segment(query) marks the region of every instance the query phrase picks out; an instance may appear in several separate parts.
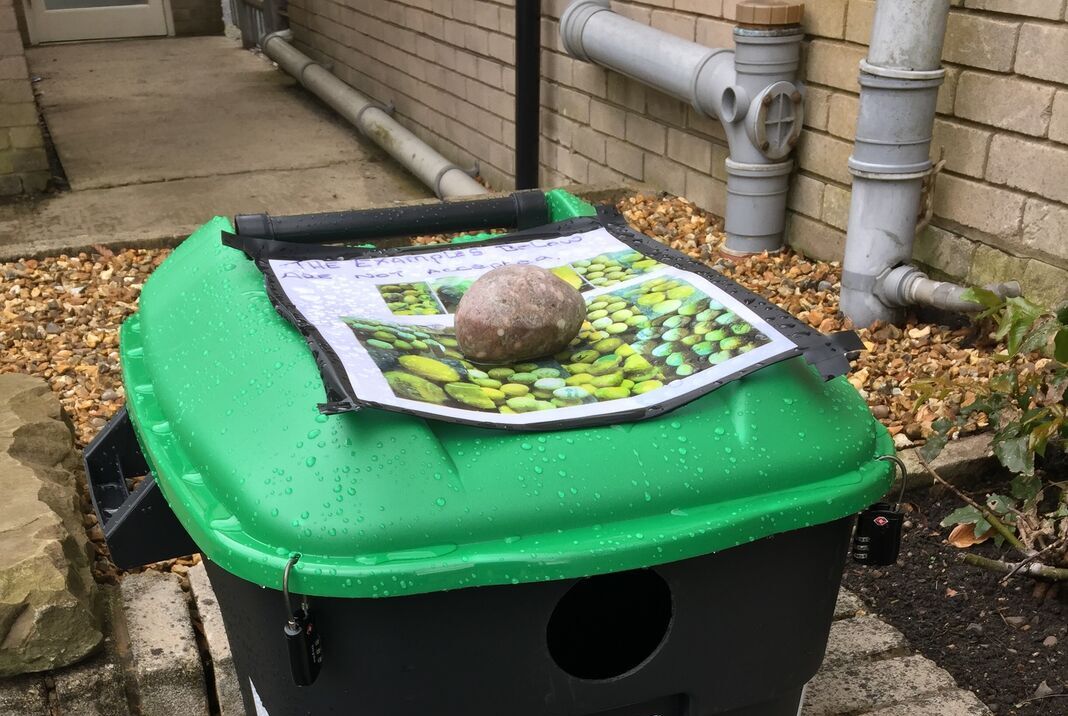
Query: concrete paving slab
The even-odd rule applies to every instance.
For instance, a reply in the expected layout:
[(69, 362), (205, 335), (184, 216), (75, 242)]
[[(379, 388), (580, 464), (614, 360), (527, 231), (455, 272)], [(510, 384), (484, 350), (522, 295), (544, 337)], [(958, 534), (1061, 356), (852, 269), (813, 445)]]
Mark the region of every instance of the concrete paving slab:
[(801, 716), (829, 716), (858, 713), (905, 702), (955, 688), (956, 684), (950, 675), (928, 659), (921, 656), (910, 656), (871, 663), (859, 663), (821, 671), (809, 682)]
[(854, 617), (865, 612), (865, 607), (861, 600), (853, 593), (846, 589), (842, 588), (839, 592), (836, 601), (833, 618), (837, 620)]
[(142, 716), (208, 716), (208, 708), (201, 662), (190, 620), (186, 598), (179, 585), (177, 575), (150, 570), (125, 576), (121, 583), (122, 598), (130, 641), (130, 654), (139, 696)]
[(56, 697), (60, 716), (125, 716), (129, 713), (123, 685), (123, 675), (121, 666), (99, 658), (92, 658), (82, 667), (72, 670), (56, 681)]
[(853, 618), (836, 621), (832, 623), (826, 652), (822, 668), (826, 669), (862, 660), (868, 660), (890, 654), (895, 655), (906, 655), (906, 641), (903, 635), (895, 628), (876, 618), (869, 616), (860, 616)]
[(972, 692), (961, 690), (955, 690), (915, 701), (869, 712), (866, 716), (992, 716), (992, 712)]
[(56, 705), (60, 716), (126, 716), (129, 712), (125, 688), (125, 675), (116, 636), (119, 623), (123, 620), (121, 591), (116, 587), (108, 586), (102, 588), (103, 616), (105, 639), (101, 652), (79, 665), (52, 672)]
[(319, 167), (344, 161), (360, 162), (379, 151), (355, 139), (358, 133), (264, 57), (242, 49), (238, 42), (222, 36), (131, 40), (115, 42), (47, 45), (26, 50), (31, 73), (41, 78), (37, 86), (41, 106), (72, 188), (76, 190), (252, 171)]
[(46, 690), (43, 677), (36, 676), (32, 677), (13, 677), (0, 680), (0, 714), (7, 716), (51, 716)]
[(244, 708), (239, 683), (219, 605), (202, 561), (190, 569), (187, 574), (190, 586), (201, 621), (213, 667), (215, 690), (221, 716), (243, 716)]
[(278, 215), (362, 208), (433, 197), (431, 192), (338, 116), (263, 57), (242, 49), (236, 41), (223, 37), (192, 37), (55, 45), (32, 48), (27, 53), (32, 72), (38, 76), (39, 101), (73, 191), (0, 205), (0, 261), (82, 250), (100, 244), (112, 247), (174, 244), (212, 216), (265, 211)]
[(114, 188), (68, 192), (39, 200), (0, 205), (0, 261), (71, 253), (100, 244), (112, 247), (149, 247), (174, 244), (213, 216), (266, 211), (278, 215), (332, 211), (379, 206), (429, 197), (429, 192), (392, 162), (363, 161), (299, 170), (280, 170), (132, 185)]

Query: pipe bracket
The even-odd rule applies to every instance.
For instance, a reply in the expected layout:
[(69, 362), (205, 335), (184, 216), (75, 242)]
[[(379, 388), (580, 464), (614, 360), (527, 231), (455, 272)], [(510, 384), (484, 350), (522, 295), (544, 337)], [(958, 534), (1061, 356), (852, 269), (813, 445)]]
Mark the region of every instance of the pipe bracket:
[(859, 291), (872, 292), (879, 281), (879, 277), (842, 270), (841, 284), (844, 288), (853, 289)]
[(874, 76), (902, 80), (924, 81), (933, 80), (944, 80), (946, 72), (943, 68), (932, 70), (909, 70), (883, 67), (869, 63), (866, 59), (860, 59), (859, 66), (861, 72)]
[(848, 161), (848, 170), (854, 176), (870, 180), (885, 181), (904, 181), (927, 178), (934, 170), (933, 162), (927, 168), (915, 171), (903, 172), (886, 171), (887, 166), (867, 164), (850, 157)]

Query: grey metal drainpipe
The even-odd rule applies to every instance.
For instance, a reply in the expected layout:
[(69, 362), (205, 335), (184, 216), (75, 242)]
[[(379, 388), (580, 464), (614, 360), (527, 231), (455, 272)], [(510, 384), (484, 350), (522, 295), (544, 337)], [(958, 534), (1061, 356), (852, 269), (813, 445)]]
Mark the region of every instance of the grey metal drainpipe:
[[(979, 310), (981, 306), (963, 299), (964, 287), (930, 279), (920, 270), (905, 264), (911, 260), (924, 178), (932, 171), (930, 151), (938, 92), (945, 73), (941, 66), (941, 55), (950, 5), (949, 0), (877, 0), (868, 58), (861, 62), (859, 81), (861, 88), (855, 145), (849, 164), (853, 179), (842, 280), (841, 309), (857, 326), (867, 326), (877, 320), (892, 322), (900, 319), (904, 306), (920, 303), (955, 311)], [(989, 287), (1002, 295), (1019, 295), (1019, 285), (1014, 282)]]
[(737, 6), (737, 17), (755, 21), (734, 29), (736, 50), (709, 48), (623, 17), (609, 10), (609, 0), (578, 0), (567, 7), (560, 20), (560, 35), (566, 51), (576, 58), (611, 69), (691, 104), (701, 115), (718, 117), (723, 125), (729, 146), (725, 252), (744, 254), (781, 250), (792, 161), (788, 158), (800, 134), (803, 119), (802, 94), (796, 80), (802, 36), (799, 3), (767, 4), (743, 2)]
[(392, 118), (386, 110), (333, 75), (325, 68), (289, 44), (291, 34), (289, 29), (265, 35), (259, 43), (263, 52), (310, 91), (329, 105), (433, 190), (439, 198), (470, 196), (488, 193), (487, 189)]

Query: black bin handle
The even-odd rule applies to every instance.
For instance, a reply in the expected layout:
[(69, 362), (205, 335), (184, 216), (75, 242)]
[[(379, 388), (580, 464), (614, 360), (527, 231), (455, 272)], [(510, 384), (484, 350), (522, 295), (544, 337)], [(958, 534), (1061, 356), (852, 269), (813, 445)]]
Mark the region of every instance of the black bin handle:
[[(111, 420), (84, 451), (84, 462), (91, 500), (113, 561), (119, 568), (127, 569), (195, 553), (198, 548), (168, 505), (142, 452), (125, 406)], [(131, 493), (127, 485), (127, 477), (146, 476)]]
[(541, 190), (525, 190), (500, 197), (455, 200), (395, 207), (285, 216), (272, 216), (266, 213), (236, 215), (234, 221), (236, 234), (243, 237), (272, 239), (298, 243), (312, 243), (378, 239), (501, 228), (527, 229), (549, 223), (550, 214), (546, 195)]

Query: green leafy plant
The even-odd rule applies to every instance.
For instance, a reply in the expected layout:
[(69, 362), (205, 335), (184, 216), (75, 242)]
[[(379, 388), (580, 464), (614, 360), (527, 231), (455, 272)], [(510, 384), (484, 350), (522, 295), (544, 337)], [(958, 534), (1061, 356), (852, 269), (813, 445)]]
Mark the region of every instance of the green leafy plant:
[(966, 296), (984, 307), (977, 319), (992, 325), (992, 337), (1005, 345), (995, 359), (1014, 363), (1012, 368), (977, 389), (975, 400), (961, 406), (953, 417), (934, 422), (935, 433), (919, 451), (936, 479), (945, 484), (929, 465), (955, 433), (984, 414), (993, 430), (993, 449), (1001, 464), (1012, 473), (1008, 494), (988, 494), (983, 505), (952, 488), (967, 504), (946, 516), (942, 526), (958, 525), (950, 541), (962, 547), (992, 537), (999, 546), (1007, 541), (1022, 558), (1015, 562), (989, 559), (972, 554), (964, 555), (967, 562), (1009, 575), (1023, 574), (1050, 579), (1068, 580), (1068, 482), (1062, 480), (1057, 462), (1063, 460), (1068, 434), (1068, 306), (1053, 313), (1022, 297), (1003, 299), (986, 289), (971, 289)]

